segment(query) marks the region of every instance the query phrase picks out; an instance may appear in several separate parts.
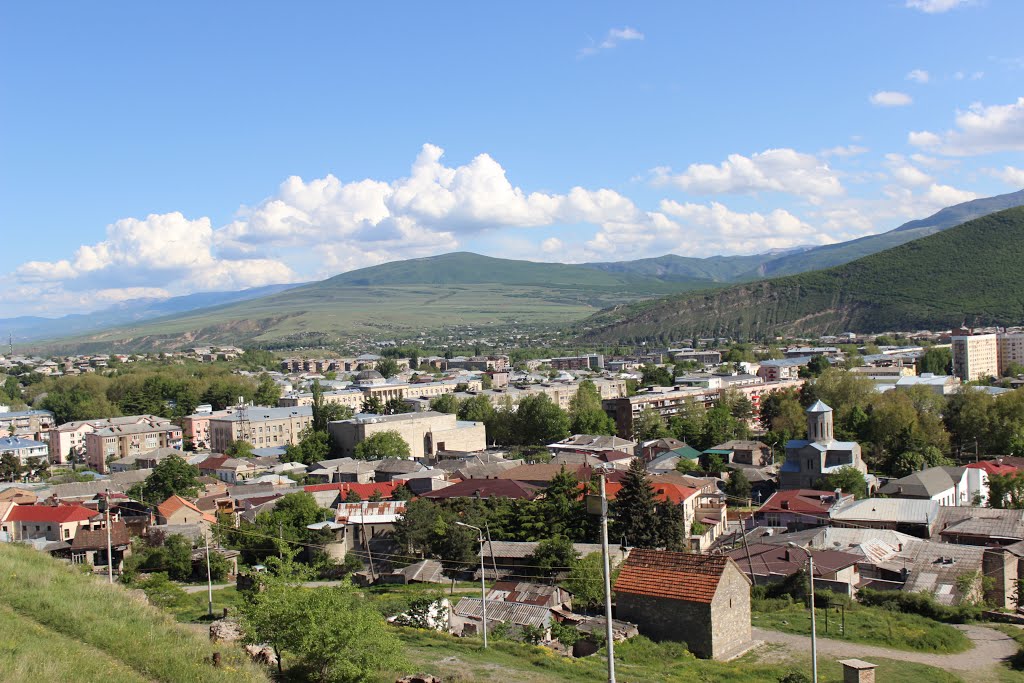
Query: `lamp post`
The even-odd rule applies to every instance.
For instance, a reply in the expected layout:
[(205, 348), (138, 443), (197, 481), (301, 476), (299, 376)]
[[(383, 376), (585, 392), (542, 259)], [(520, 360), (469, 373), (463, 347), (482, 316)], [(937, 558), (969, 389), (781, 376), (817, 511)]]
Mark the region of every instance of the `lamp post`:
[(810, 550), (793, 542), (787, 542), (788, 547), (802, 550), (807, 555), (809, 570), (810, 605), (811, 619), (811, 638), (812, 660), (812, 679), (813, 683), (818, 683), (817, 659), (816, 640), (816, 628), (813, 579), (814, 568), (813, 561), (813, 556)]
[(484, 553), (484, 535), (481, 528), (461, 522), (456, 522), (456, 525), (477, 530), (480, 544), (481, 582), (482, 615), (483, 648), (488, 648), (487, 633), (486, 589), (485, 582)]

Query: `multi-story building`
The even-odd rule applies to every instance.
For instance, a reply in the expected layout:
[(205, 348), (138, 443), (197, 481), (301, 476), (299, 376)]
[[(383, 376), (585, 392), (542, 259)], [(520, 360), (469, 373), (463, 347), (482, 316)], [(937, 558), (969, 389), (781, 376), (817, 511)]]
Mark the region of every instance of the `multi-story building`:
[(604, 356), (601, 354), (589, 354), (580, 356), (552, 358), (550, 362), (551, 367), (556, 370), (604, 370)]
[(233, 414), (238, 409), (233, 407), (225, 410), (215, 411), (211, 409), (201, 410), (193, 414), (181, 418), (181, 423), (183, 438), (188, 440), (193, 448), (199, 450), (210, 448), (210, 420)]
[(55, 425), (54, 415), (51, 411), (43, 410), (10, 411), (7, 406), (0, 406), (0, 434), (26, 437), (39, 441), (46, 441), (49, 437), (49, 432)]
[(698, 402), (707, 408), (713, 407), (725, 392), (735, 392), (750, 400), (753, 410), (752, 424), (756, 421), (762, 397), (774, 391), (803, 385), (804, 379), (787, 379), (779, 381), (767, 381), (749, 375), (721, 376), (713, 375), (700, 382), (695, 381), (673, 387), (653, 387), (630, 396), (602, 400), (602, 405), (606, 413), (615, 420), (618, 435), (624, 438), (633, 438), (633, 423), (644, 410), (652, 409), (665, 419), (684, 413), (689, 406)]
[(353, 457), (357, 445), (374, 434), (387, 431), (396, 431), (410, 447), (410, 457), (415, 458), (434, 457), (438, 451), (481, 451), (487, 447), (484, 423), (457, 420), (455, 415), (427, 411), (383, 416), (361, 416), (348, 420), (331, 422), (327, 428), (342, 457)]
[(999, 339), (997, 334), (973, 334), (968, 330), (960, 330), (951, 340), (953, 363), (953, 374), (965, 381), (975, 381), (987, 376), (996, 377), (1000, 376), (999, 349)]
[(297, 444), (304, 429), (311, 427), (312, 419), (312, 406), (304, 406), (269, 408), (256, 406), (234, 411), (232, 414), (210, 419), (210, 435), (211, 449), (216, 452), (224, 452), (234, 441), (245, 441), (258, 448), (293, 445)]
[(974, 334), (972, 330), (964, 328), (956, 331), (951, 340), (953, 363), (953, 374), (965, 381), (974, 381), (987, 376), (999, 377), (1012, 365), (1024, 365), (1024, 333), (1020, 332), (1013, 333), (1001, 332), (982, 334)]
[(152, 425), (159, 424), (170, 424), (169, 420), (152, 415), (135, 415), (130, 416), (77, 421), (65, 423), (50, 429), (48, 441), (49, 445), (49, 459), (52, 464), (62, 464), (85, 455), (86, 451), (86, 445), (85, 438), (87, 434), (110, 427), (144, 424)]
[(183, 444), (182, 429), (158, 417), (156, 422), (111, 426), (85, 434), (86, 462), (89, 467), (102, 474), (107, 472), (107, 462), (133, 456), (138, 456), (162, 448), (181, 449)]
[[(517, 406), (524, 397), (542, 394), (547, 395), (553, 403), (564, 410), (568, 409), (579, 388), (579, 382), (552, 382), (547, 383), (512, 386), (479, 391), (475, 393), (488, 397), (493, 405), (498, 406), (508, 402), (513, 406)], [(596, 378), (591, 380), (598, 392), (601, 399), (606, 400), (623, 397), (628, 393), (625, 379), (614, 379)], [(470, 395), (459, 395), (464, 398)]]
[(721, 352), (713, 350), (703, 350), (684, 349), (676, 351), (671, 351), (674, 363), (691, 362), (695, 362), (704, 365), (720, 365), (722, 361), (721, 358)]
[(508, 356), (476, 356), (468, 358), (462, 357), (449, 358), (444, 364), (445, 369), (462, 369), (478, 371), (507, 371), (510, 366)]
[(9, 454), (14, 456), (23, 465), (27, 464), (30, 459), (35, 458), (46, 459), (48, 455), (48, 443), (37, 441), (16, 436), (7, 436), (5, 437), (0, 437), (0, 454), (5, 455)]
[(808, 364), (811, 360), (810, 356), (797, 357), (774, 360), (761, 361), (757, 374), (767, 381), (776, 381), (786, 379), (794, 379), (798, 377), (800, 369)]

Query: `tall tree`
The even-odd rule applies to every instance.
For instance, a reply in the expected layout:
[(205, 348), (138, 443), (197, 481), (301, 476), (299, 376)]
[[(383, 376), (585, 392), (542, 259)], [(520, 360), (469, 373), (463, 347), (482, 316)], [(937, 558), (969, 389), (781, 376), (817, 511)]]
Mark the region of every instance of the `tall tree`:
[(656, 510), (654, 490), (648, 479), (643, 462), (639, 459), (633, 459), (622, 482), (622, 486), (612, 504), (614, 523), (614, 534), (625, 539), (626, 545), (640, 547), (656, 547), (660, 546), (659, 522)]
[(672, 436), (672, 433), (662, 417), (657, 411), (651, 408), (645, 408), (634, 421), (633, 430), (633, 435), (634, 439), (641, 443), (650, 440), (664, 438)]
[(383, 377), (388, 378), (392, 377), (398, 374), (400, 370), (399, 366), (396, 360), (392, 358), (383, 358), (376, 364), (376, 369)]
[(569, 413), (571, 422), (570, 431), (575, 434), (614, 435), (616, 430), (615, 421), (603, 410), (599, 393), (593, 382), (589, 380), (584, 380), (579, 383), (576, 394), (570, 402)]
[(159, 462), (143, 482), (132, 487), (128, 492), (128, 496), (140, 499), (147, 503), (161, 503), (174, 495), (185, 497), (191, 497), (197, 494), (201, 487), (198, 480), (200, 473), (198, 468), (190, 464), (177, 455), (171, 455)]
[(377, 396), (371, 396), (363, 400), (361, 408), (362, 413), (378, 415), (384, 414), (385, 408), (383, 401)]
[(300, 440), (298, 444), (285, 446), (285, 458), (290, 462), (300, 462), (306, 465), (311, 465), (317, 462), (327, 459), (330, 453), (330, 441), (327, 433), (309, 428), (300, 433)]
[(357, 444), (354, 453), (355, 459), (370, 460), (378, 460), (386, 458), (408, 458), (410, 454), (410, 446), (396, 430), (386, 430), (374, 434)]
[(864, 475), (857, 469), (851, 466), (845, 466), (828, 474), (820, 480), (817, 485), (819, 489), (830, 490), (839, 489), (845, 493), (852, 494), (859, 499), (867, 496), (867, 484)]
[(452, 394), (444, 394), (430, 400), (430, 409), (439, 412), (449, 414), (456, 414), (459, 409), (459, 399)]
[(521, 399), (515, 414), (513, 439), (517, 445), (543, 445), (564, 439), (569, 436), (570, 419), (566, 412), (552, 402), (547, 394), (533, 394)]
[(266, 373), (261, 373), (259, 380), (253, 399), (256, 405), (276, 407), (281, 394), (280, 386)]
[(564, 465), (559, 472), (554, 476), (544, 490), (543, 494), (536, 504), (540, 509), (544, 522), (545, 533), (552, 536), (557, 535), (564, 536), (573, 541), (581, 542), (587, 540), (588, 532), (588, 521), (582, 496), (582, 490), (576, 475), (566, 469)]

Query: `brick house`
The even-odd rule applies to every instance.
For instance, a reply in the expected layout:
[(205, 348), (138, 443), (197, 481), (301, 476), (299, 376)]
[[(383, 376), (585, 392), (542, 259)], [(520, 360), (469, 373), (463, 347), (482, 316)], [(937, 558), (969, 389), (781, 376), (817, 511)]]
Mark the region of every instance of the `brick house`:
[(614, 588), (617, 605), (616, 617), (637, 624), (640, 633), (656, 641), (666, 640), (685, 641), (689, 649), (699, 657), (726, 660), (738, 655), (748, 647), (751, 640), (750, 581), (733, 559), (723, 555), (709, 555), (637, 548), (631, 551), (616, 581)]

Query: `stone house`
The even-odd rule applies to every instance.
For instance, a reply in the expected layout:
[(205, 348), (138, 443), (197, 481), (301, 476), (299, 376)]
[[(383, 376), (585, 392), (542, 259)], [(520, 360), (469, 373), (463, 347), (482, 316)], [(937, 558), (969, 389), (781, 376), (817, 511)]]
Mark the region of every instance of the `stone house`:
[(617, 604), (617, 617), (637, 624), (641, 634), (658, 641), (665, 640), (684, 641), (693, 653), (701, 657), (725, 660), (738, 655), (748, 647), (751, 640), (750, 581), (733, 559), (723, 555), (709, 555), (637, 548), (631, 551), (614, 585)]

